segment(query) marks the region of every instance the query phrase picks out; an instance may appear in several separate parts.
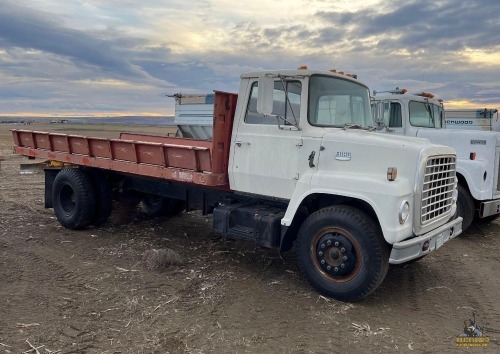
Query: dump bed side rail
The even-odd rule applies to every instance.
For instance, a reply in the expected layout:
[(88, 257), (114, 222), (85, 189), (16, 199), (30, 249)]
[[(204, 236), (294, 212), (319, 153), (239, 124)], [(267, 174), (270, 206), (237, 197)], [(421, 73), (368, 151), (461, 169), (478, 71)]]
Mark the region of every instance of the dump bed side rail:
[(132, 141), (116, 139), (106, 139), (35, 131), (17, 130), (12, 130), (15, 143), (14, 152), (22, 155), (67, 163), (147, 176), (179, 181), (212, 186), (222, 186), (227, 184), (227, 174), (211, 174), (211, 162), (210, 149), (202, 147)]

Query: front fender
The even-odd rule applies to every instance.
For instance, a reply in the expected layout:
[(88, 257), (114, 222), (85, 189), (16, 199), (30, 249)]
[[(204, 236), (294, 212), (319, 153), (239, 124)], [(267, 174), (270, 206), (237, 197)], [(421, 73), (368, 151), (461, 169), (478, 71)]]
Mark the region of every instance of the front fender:
[(345, 173), (339, 172), (335, 173), (322, 171), (318, 171), (312, 174), (303, 176), (298, 182), (285, 214), (281, 222), (283, 226), (290, 226), (299, 207), (307, 196), (318, 194), (326, 194), (336, 196), (342, 196), (363, 201), (370, 205), (376, 214), (377, 220), (381, 227), (385, 239), (390, 245), (412, 236), (413, 210), (410, 211), (410, 215), (406, 223), (400, 225), (398, 216), (401, 203), (406, 199), (413, 209), (413, 186), (408, 179), (399, 177), (394, 181), (382, 180), (379, 175)]
[[(493, 192), (492, 187), (493, 183), (494, 173), (490, 173), (487, 161), (481, 160), (473, 160), (459, 159), (457, 165), (457, 174), (461, 175), (466, 181), (468, 189), (475, 200), (486, 200), (493, 199)], [(484, 179), (484, 174), (486, 171), (486, 179)]]

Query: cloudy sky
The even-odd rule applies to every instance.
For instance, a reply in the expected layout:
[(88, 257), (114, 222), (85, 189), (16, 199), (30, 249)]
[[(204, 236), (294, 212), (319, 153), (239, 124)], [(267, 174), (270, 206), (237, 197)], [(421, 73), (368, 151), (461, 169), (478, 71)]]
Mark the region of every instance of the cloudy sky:
[(164, 115), (173, 113), (173, 101), (164, 94), (183, 93), (207, 93), (216, 90), (237, 91), (240, 73), (250, 70), (292, 68), (305, 64), (316, 69), (335, 68), (355, 74), (373, 90), (386, 90), (399, 86), (413, 91), (428, 90), (443, 98), (447, 106), (500, 107), (500, 2), (496, 0), (421, 0), (417, 1), (367, 0), (266, 0), (241, 1), (229, 0), (29, 0), (0, 0), (0, 114), (79, 115), (147, 114)]

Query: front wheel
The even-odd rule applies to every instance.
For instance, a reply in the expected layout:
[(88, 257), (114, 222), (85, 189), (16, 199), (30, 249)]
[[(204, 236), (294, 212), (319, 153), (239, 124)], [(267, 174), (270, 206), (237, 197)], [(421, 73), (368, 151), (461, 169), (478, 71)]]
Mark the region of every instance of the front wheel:
[(380, 229), (367, 214), (355, 208), (348, 206), (334, 206), (319, 210), (308, 217), (301, 227), (297, 239), (297, 248), (299, 267), (308, 281), (318, 292), (342, 301), (358, 301), (369, 295), (381, 284), (387, 273), (389, 262), (389, 247), (383, 238)]
[(475, 212), (474, 201), (469, 191), (463, 186), (459, 185), (458, 188), (457, 211), (457, 215), (463, 218), (462, 225), (462, 232), (469, 228), (473, 221)]

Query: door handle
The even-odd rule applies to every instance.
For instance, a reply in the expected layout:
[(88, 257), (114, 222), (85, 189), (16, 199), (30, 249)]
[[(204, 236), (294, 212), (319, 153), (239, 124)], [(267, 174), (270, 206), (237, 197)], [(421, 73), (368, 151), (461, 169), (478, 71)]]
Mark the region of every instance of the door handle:
[(308, 158), (309, 163), (309, 167), (311, 168), (315, 167), (314, 160), (315, 155), (315, 151), (312, 151)]
[(250, 142), (242, 141), (236, 141), (233, 143), (239, 147), (241, 147), (243, 145), (250, 145)]

